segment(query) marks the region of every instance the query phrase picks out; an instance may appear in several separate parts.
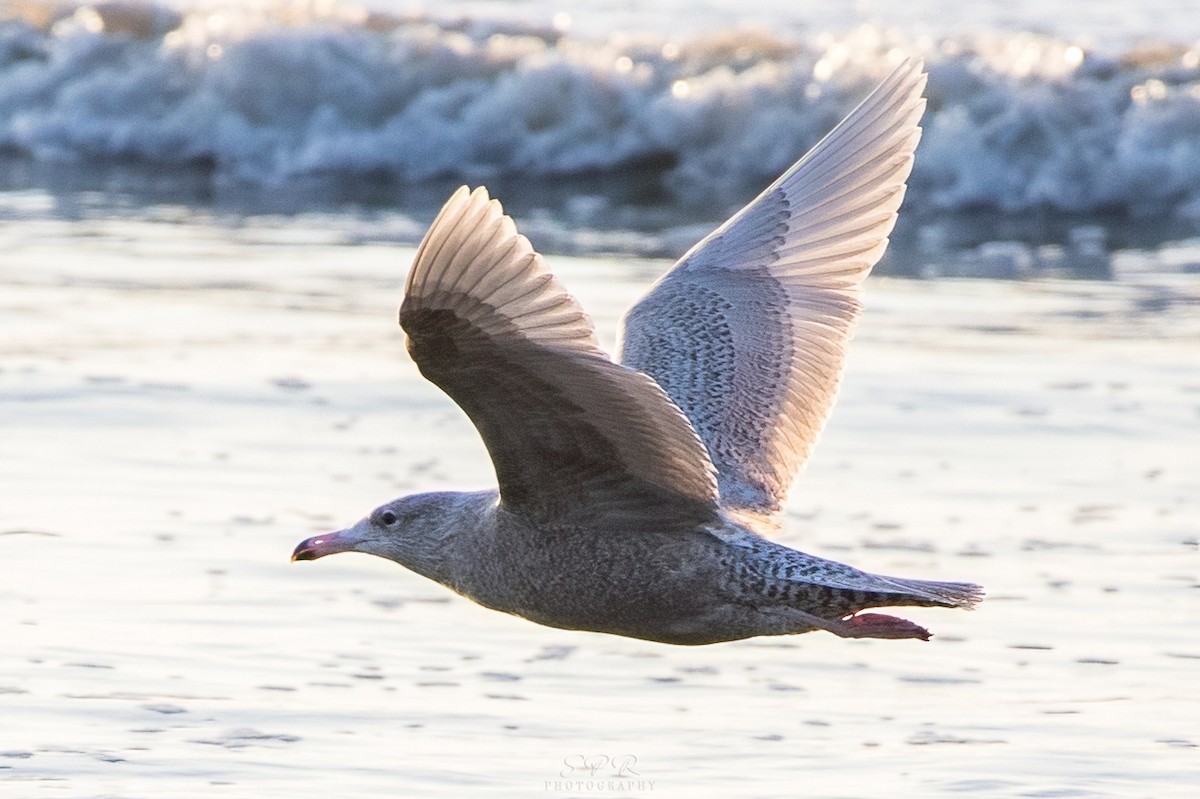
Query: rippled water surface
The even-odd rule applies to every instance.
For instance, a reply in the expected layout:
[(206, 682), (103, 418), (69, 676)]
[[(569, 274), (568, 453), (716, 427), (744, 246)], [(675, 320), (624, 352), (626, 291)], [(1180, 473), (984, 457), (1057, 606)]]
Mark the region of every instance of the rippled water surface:
[[(982, 582), (989, 596), (975, 613), (918, 608), (911, 615), (936, 633), (932, 642), (843, 640), (822, 634), (687, 649), (549, 629), (479, 608), (389, 563), (356, 554), (292, 565), (287, 556), (301, 537), (350, 523), (381, 501), (412, 490), (485, 486), (493, 479), (482, 447), (465, 417), (408, 363), (393, 317), (410, 251), (385, 247), (282, 244), (179, 219), (153, 222), (29, 221), (0, 228), (0, 662), (0, 791), (4, 797), (588, 795), (790, 797), (1036, 796), (1189, 797), (1200, 782), (1198, 437), (1200, 417), (1200, 282), (1140, 254), (1135, 275), (1114, 282), (872, 281), (839, 407), (789, 506), (788, 544), (884, 573)], [(557, 258), (552, 263), (611, 338), (620, 312), (667, 266), (664, 262)], [(301, 223), (274, 239), (301, 240)]]

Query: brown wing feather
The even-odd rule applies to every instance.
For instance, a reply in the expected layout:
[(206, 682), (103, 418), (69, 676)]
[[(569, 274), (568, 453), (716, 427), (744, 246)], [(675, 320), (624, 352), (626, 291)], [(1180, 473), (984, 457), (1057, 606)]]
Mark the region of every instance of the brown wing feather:
[(462, 188), (448, 202), (419, 248), (400, 313), (400, 324), (408, 335), (408, 350), (424, 376), (448, 394), (471, 418), (491, 455), (504, 505), (515, 512), (570, 518), (602, 516), (659, 527), (680, 523), (691, 525), (716, 514), (715, 473), (702, 444), (683, 415), (650, 378), (612, 362), (597, 346), (589, 318), (543, 266), (540, 258), (482, 189), (469, 194)]

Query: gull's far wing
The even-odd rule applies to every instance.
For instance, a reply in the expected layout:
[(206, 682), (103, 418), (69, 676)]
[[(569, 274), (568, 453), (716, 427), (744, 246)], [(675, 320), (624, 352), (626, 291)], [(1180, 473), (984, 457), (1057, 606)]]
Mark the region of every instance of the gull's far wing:
[(470, 192), (463, 186), (446, 203), (420, 245), (407, 281), (399, 318), (408, 339), (408, 349), (422, 374), (451, 397), (468, 415), (482, 437), (494, 465), (503, 506), (514, 513), (565, 520), (621, 519), (653, 525), (695, 524), (716, 514), (716, 475), (704, 447), (687, 420), (651, 378), (615, 363), (599, 348), (590, 319), (544, 265), (541, 257), (482, 187)]
[(859, 312), (860, 284), (883, 253), (900, 207), (919, 136), (926, 78), (920, 60), (906, 60), (840, 124), (762, 194), (688, 252), (625, 317), (621, 362), (652, 376), (690, 420), (705, 443), (717, 469), (722, 507), (767, 518), (779, 511), (797, 471), (809, 455), (829, 415), (840, 382), (847, 343)]

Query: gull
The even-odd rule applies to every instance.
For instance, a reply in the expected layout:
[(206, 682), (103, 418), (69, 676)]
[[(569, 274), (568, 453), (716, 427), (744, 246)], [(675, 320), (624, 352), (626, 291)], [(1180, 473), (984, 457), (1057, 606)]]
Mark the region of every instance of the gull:
[(901, 204), (919, 136), (926, 78), (920, 61), (908, 59), (796, 164), (749, 204), (687, 252), (625, 317), (620, 360), (615, 361), (599, 347), (592, 322), (484, 188), (459, 188), (442, 208), (416, 252), (398, 317), (419, 372), (458, 404), (477, 428), (495, 469), (498, 488), (484, 491), (422, 493), (387, 502), (346, 530), (311, 537), (295, 547), (293, 561), (352, 551), (388, 558), (486, 607), (552, 627), (688, 645), (824, 630), (845, 638), (929, 639), (931, 633), (914, 622), (864, 609), (901, 606), (972, 607), (983, 595), (978, 585), (880, 576), (773, 542), (789, 489), (829, 416), (840, 382), (848, 340), (860, 311), (861, 283), (884, 252)]

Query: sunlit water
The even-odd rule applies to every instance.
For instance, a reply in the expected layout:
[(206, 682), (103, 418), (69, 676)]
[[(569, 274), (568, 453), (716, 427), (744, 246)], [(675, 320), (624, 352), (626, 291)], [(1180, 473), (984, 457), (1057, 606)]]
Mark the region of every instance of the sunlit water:
[[(561, 796), (913, 797), (918, 796), (1192, 797), (1200, 780), (1200, 625), (1200, 446), (1200, 282), (1144, 255), (1117, 256), (1128, 278), (1110, 282), (872, 281), (839, 407), (789, 506), (788, 544), (888, 574), (982, 582), (989, 596), (975, 613), (915, 609), (910, 615), (936, 633), (931, 642), (841, 640), (824, 633), (687, 649), (546, 628), (479, 608), (392, 564), (356, 554), (292, 565), (287, 556), (301, 537), (352, 522), (379, 502), (412, 490), (487, 486), (493, 475), (471, 425), (408, 361), (393, 317), (411, 250), (330, 245), (302, 225), (267, 233), (176, 221), (27, 221), (0, 230), (0, 734), (0, 795), (7, 797), (252, 796), (256, 797)], [(663, 262), (557, 258), (551, 261), (611, 341), (619, 314), (667, 265)]]
[[(907, 238), (933, 249), (962, 249), (997, 240), (1068, 245), (1075, 227), (1131, 220), (1151, 244), (1200, 235), (1200, 17), (1192, 3), (1164, 0), (1067, 3), (1062, 0), (971, 3), (931, 0), (910, 3), (681, 0), (652, 4), (610, 0), (571, 4), (533, 0), (417, 4), (399, 0), (186, 0), (103, 3), (12, 0), (0, 5), (0, 189), (105, 190), (122, 181), (153, 201), (166, 194), (197, 204), (264, 210), (399, 208), (422, 229), (430, 209), (462, 182), (485, 183), (534, 224), (544, 245), (558, 252), (675, 255), (773, 180), (831, 128), (906, 56), (923, 57), (930, 74), (924, 132), (906, 198)], [(974, 215), (972, 225), (941, 225), (948, 215)]]

